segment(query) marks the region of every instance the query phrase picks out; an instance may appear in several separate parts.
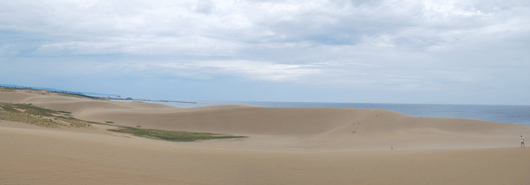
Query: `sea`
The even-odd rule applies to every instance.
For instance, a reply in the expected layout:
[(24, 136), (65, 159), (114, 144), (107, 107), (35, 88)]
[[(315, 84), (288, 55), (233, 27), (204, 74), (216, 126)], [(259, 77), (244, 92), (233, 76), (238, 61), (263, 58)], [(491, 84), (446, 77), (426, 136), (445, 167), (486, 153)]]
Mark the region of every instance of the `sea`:
[(265, 107), (293, 107), (316, 108), (332, 107), (333, 108), (349, 108), (372, 109), (383, 109), (393, 111), (411, 116), (420, 117), (454, 118), (471, 119), (496, 122), (512, 124), (519, 124), (530, 125), (530, 105), (462, 105), (440, 104), (396, 104), (374, 103), (336, 103), (314, 102), (278, 102), (256, 101), (217, 101), (205, 100), (203, 101), (189, 101), (195, 103), (161, 102), (149, 102), (152, 103), (158, 103), (181, 108), (188, 108), (208, 106), (219, 105), (243, 105)]

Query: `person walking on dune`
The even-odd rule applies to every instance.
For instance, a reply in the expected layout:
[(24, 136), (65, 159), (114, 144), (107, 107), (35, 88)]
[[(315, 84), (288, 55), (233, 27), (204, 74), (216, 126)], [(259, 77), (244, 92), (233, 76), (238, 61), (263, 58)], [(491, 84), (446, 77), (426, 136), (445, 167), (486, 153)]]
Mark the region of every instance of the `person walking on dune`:
[(524, 147), (525, 149), (524, 141), (525, 141), (524, 137), (521, 135), (520, 139), (521, 141), (521, 148), (523, 148)]

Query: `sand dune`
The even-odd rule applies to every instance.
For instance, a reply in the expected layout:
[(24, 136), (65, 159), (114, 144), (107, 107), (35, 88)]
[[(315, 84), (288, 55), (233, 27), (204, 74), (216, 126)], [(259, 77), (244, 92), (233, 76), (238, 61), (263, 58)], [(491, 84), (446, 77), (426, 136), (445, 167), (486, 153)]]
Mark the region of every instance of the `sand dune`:
[[(513, 125), (475, 120), (444, 118), (421, 118), (408, 116), (391, 111), (375, 109), (315, 108), (281, 108), (253, 107), (236, 105), (193, 108), (177, 108), (156, 104), (133, 102), (119, 102), (84, 99), (60, 96), (31, 94), (32, 95), (9, 95), (13, 97), (19, 97), (18, 101), (37, 105), (56, 110), (69, 111), (78, 118), (86, 120), (102, 122), (111, 121), (115, 124), (167, 130), (209, 132), (253, 136), (245, 141), (248, 146), (258, 145), (260, 147), (307, 148), (348, 149), (363, 150), (388, 149), (392, 145), (397, 149), (493, 147), (517, 146), (518, 134), (528, 133), (527, 126)], [(264, 142), (260, 140), (266, 140), (271, 142)]]
[[(71, 112), (77, 118), (98, 122), (112, 121), (116, 124), (132, 126), (140, 125), (144, 128), (222, 133), (251, 136), (245, 139), (217, 140), (187, 143), (176, 143), (142, 138), (107, 132), (101, 127), (99, 132), (77, 132), (68, 130), (46, 129), (13, 122), (0, 121), (0, 180), (0, 184), (229, 184), (529, 184), (530, 149), (519, 149), (518, 135), (529, 132), (529, 126), (506, 124), (473, 120), (441, 118), (417, 118), (390, 111), (373, 109), (317, 108), (275, 108), (240, 106), (217, 106), (183, 109), (154, 104), (134, 102), (116, 102), (75, 98), (48, 94), (18, 92), (0, 92), (0, 102), (10, 102), (29, 103), (51, 109)], [(389, 150), (392, 144), (395, 150)]]
[(0, 162), (2, 166), (0, 173), (0, 184), (351, 184), (526, 184), (530, 182), (528, 177), (530, 161), (530, 150), (515, 148), (426, 150), (347, 151), (319, 150), (305, 151), (295, 150), (237, 149), (215, 148), (197, 145), (193, 143), (174, 143), (136, 138), (129, 138), (89, 134), (82, 134), (62, 131), (0, 128), (0, 155)]
[(5, 101), (29, 103), (51, 109), (71, 112), (75, 117), (86, 120), (102, 122), (111, 121), (118, 125), (139, 126), (146, 128), (181, 131), (190, 131), (219, 133), (251, 136), (244, 145), (262, 147), (348, 149), (363, 150), (388, 149), (392, 145), (397, 149), (438, 148), (501, 147), (517, 145), (518, 135), (528, 133), (528, 126), (513, 125), (475, 120), (444, 118), (423, 118), (413, 117), (390, 111), (375, 109), (315, 108), (283, 108), (253, 107), (236, 105), (203, 107), (197, 108), (178, 108), (155, 104), (135, 102), (121, 102), (85, 99), (48, 94), (16, 92), (0, 94), (0, 100)]

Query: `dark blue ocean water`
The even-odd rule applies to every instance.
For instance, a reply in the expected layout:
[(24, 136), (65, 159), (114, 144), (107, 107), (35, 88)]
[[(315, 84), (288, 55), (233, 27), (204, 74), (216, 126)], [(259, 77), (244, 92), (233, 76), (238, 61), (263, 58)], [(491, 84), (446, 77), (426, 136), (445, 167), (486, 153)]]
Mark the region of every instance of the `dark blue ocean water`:
[(246, 105), (268, 107), (298, 107), (317, 108), (326, 107), (349, 108), (383, 109), (398, 112), (407, 115), (421, 117), (461, 118), (481, 120), (513, 124), (530, 124), (530, 105), (447, 105), (425, 104), (388, 104), (366, 103), (322, 103), (300, 102), (270, 102), (248, 101), (195, 101), (197, 104), (179, 103), (167, 103), (162, 102), (162, 104), (183, 108), (199, 107), (203, 106), (220, 105)]

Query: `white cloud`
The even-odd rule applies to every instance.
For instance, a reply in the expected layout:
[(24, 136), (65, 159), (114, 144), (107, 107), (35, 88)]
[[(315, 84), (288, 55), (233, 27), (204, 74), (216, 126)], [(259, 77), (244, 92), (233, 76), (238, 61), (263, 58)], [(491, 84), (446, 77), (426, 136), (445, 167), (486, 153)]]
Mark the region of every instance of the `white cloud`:
[(206, 76), (219, 75), (231, 75), (240, 76), (254, 80), (279, 82), (288, 81), (297, 81), (302, 78), (306, 78), (311, 75), (319, 74), (321, 72), (316, 65), (310, 64), (302, 65), (278, 64), (267, 62), (259, 62), (238, 60), (240, 61), (213, 61), (185, 62), (155, 62), (121, 63), (117, 63), (114, 65), (103, 64), (99, 65), (108, 68), (113, 68), (118, 67), (123, 70), (142, 71), (156, 71), (159, 73), (165, 73), (180, 76), (209, 78)]
[[(482, 1), (466, 0), (437, 1), (433, 0), (392, 0), (370, 1), (357, 0), (263, 1), (207, 0), (158, 1), (126, 0), (109, 1), (85, 0), (72, 1), (62, 0), (39, 1), (22, 0), (0, 2), (0, 47), (0, 55), (8, 50), (13, 55), (37, 57), (52, 56), (63, 57), (120, 55), (136, 63), (125, 68), (145, 71), (164, 69), (182, 75), (208, 78), (212, 74), (237, 75), (252, 80), (301, 83), (384, 89), (429, 89), (452, 88), (452, 84), (469, 83), (488, 83), (484, 80), (499, 63), (499, 58), (510, 57), (509, 61), (503, 61), (519, 68), (528, 66), (527, 61), (530, 57), (528, 44), (530, 29), (530, 4), (524, 0), (509, 0), (505, 1), (487, 0)], [(36, 46), (32, 48), (16, 47), (21, 45)], [(496, 73), (500, 77), (510, 70)], [(184, 62), (168, 62), (164, 61), (188, 61)]]
[(162, 37), (154, 35), (141, 35), (137, 36), (129, 35), (105, 38), (103, 40), (93, 41), (73, 41), (45, 44), (39, 47), (36, 51), (37, 54), (91, 54), (95, 55), (100, 54), (111, 54), (120, 53), (140, 55), (176, 54), (183, 53), (190, 55), (202, 55), (209, 56), (213, 55), (222, 56), (233, 54), (233, 51), (237, 50), (239, 46), (235, 43), (224, 40), (206, 37), (198, 36), (172, 37)]

